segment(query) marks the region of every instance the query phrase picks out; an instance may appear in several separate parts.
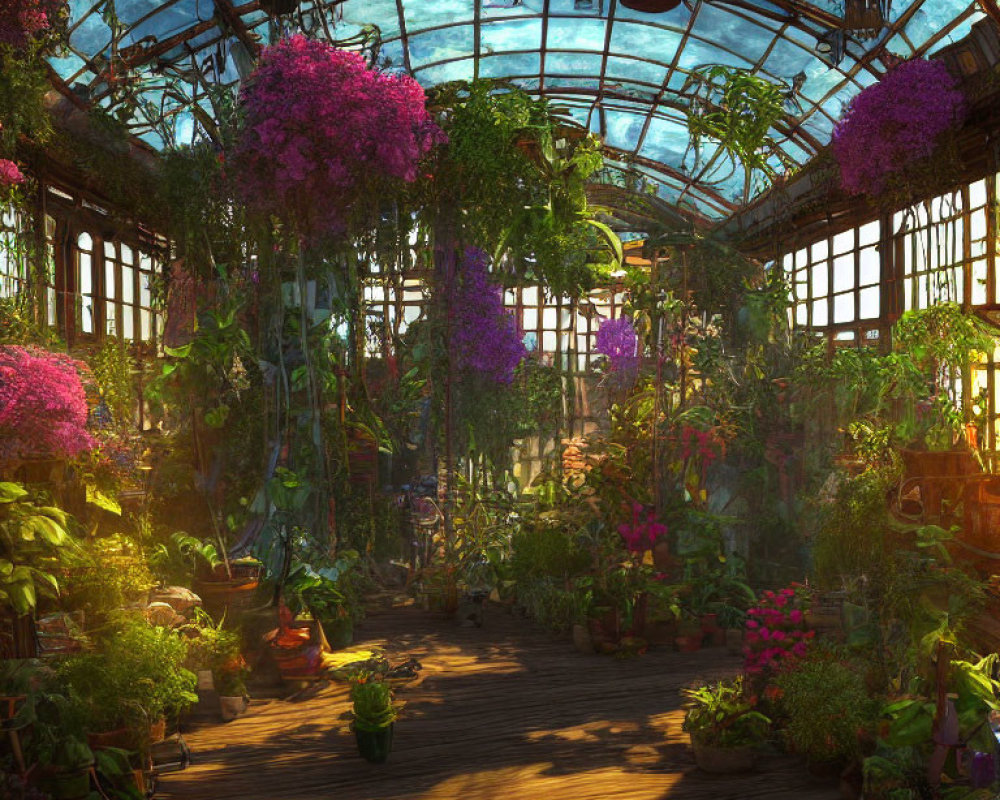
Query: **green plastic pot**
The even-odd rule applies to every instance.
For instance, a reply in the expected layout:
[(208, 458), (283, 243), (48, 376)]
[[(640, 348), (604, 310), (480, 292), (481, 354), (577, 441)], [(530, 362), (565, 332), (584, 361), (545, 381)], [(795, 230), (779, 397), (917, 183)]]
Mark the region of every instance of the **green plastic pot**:
[(88, 797), (90, 790), (90, 766), (85, 766), (73, 769), (54, 767), (45, 767), (40, 769), (38, 777), (38, 787), (53, 798), (53, 800), (77, 800)]
[(359, 753), (363, 758), (371, 763), (385, 763), (391, 751), (394, 731), (394, 723), (375, 731), (364, 730), (354, 727), (355, 736)]

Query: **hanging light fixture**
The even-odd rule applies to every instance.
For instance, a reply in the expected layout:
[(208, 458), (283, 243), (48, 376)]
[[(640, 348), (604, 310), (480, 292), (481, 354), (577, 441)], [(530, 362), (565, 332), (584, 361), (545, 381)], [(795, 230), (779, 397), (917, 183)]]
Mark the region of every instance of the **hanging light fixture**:
[(844, 13), (843, 28), (854, 33), (859, 38), (873, 38), (881, 32), (889, 16), (891, 5), (891, 0), (844, 0)]
[(670, 11), (676, 8), (681, 4), (681, 0), (620, 0), (621, 5), (632, 10), (647, 13), (662, 13)]
[(260, 0), (260, 8), (271, 17), (285, 16), (294, 12), (299, 7), (299, 0)]

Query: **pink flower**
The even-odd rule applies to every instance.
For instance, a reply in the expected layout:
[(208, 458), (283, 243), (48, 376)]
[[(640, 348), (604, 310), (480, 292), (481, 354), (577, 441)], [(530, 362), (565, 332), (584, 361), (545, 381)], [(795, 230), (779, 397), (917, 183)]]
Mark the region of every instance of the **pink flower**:
[(7, 187), (23, 184), (26, 179), (16, 164), (8, 159), (0, 159), (0, 186)]

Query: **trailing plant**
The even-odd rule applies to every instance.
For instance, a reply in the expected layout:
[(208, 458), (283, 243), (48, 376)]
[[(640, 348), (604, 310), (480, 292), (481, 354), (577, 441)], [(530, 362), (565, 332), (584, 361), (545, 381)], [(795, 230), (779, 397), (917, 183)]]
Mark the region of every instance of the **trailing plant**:
[(723, 65), (706, 65), (692, 70), (680, 93), (692, 97), (687, 112), (687, 126), (697, 153), (702, 136), (717, 141), (723, 150), (743, 167), (745, 175), (743, 203), (750, 202), (753, 170), (759, 170), (772, 179), (776, 174), (769, 160), (781, 156), (770, 131), (783, 116), (787, 87), (773, 83), (742, 69)]
[(851, 100), (844, 115), (834, 128), (832, 149), (840, 168), (841, 188), (852, 194), (879, 195), (885, 188), (890, 176), (932, 156), (942, 135), (962, 123), (966, 110), (965, 98), (943, 61), (916, 58), (904, 62), (889, 70), (880, 81), (865, 88)]
[(137, 365), (129, 353), (126, 342), (116, 337), (107, 336), (98, 350), (88, 361), (91, 373), (100, 393), (101, 399), (109, 409), (114, 427), (119, 430), (126, 431), (134, 428), (133, 421), (137, 401), (133, 375)]

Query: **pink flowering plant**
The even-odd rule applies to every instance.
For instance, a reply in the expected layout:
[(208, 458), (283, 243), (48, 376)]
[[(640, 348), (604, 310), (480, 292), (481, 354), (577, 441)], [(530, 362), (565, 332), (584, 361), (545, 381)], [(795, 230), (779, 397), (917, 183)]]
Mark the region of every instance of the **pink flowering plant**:
[(66, 0), (0, 0), (0, 46), (6, 45), (19, 50), (46, 39), (55, 33), (66, 15)]
[(8, 159), (0, 158), (0, 190), (12, 188), (20, 185), (25, 182), (25, 177), (16, 163)]
[(749, 675), (767, 674), (777, 671), (805, 655), (816, 632), (807, 629), (805, 613), (809, 606), (810, 598), (808, 587), (795, 583), (778, 591), (768, 590), (763, 592), (757, 606), (747, 611), (746, 630), (744, 641), (745, 670)]
[(294, 223), (306, 238), (345, 231), (351, 211), (366, 190), (378, 194), (391, 181), (413, 182), (417, 177), (419, 161), (444, 137), (426, 109), (424, 91), (413, 78), (371, 70), (362, 56), (298, 34), (266, 48), (241, 97), (244, 119), (232, 158), (238, 192), (251, 209)]
[(659, 539), (667, 534), (668, 529), (665, 525), (656, 521), (654, 510), (634, 500), (631, 503), (631, 520), (621, 524), (616, 528), (627, 550), (633, 554), (640, 554), (652, 549)]
[(4, 346), (0, 348), (0, 459), (15, 459), (58, 457), (73, 457), (92, 448), (95, 442), (87, 430), (88, 410), (81, 374), (87, 369), (85, 365), (65, 355), (32, 347)]
[(886, 188), (890, 177), (916, 162), (927, 159), (933, 154), (943, 133), (961, 124), (966, 112), (965, 98), (944, 63), (938, 60), (911, 59), (889, 70), (879, 82), (864, 89), (852, 99), (833, 133), (832, 150), (840, 169), (842, 189), (851, 194), (880, 195)]

